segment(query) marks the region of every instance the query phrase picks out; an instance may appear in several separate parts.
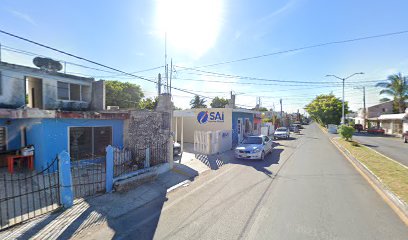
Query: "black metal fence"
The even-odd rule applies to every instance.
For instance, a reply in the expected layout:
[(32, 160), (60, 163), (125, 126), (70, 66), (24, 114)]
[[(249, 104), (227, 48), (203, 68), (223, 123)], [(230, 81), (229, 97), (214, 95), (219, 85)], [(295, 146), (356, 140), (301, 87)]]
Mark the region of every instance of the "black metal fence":
[[(167, 162), (167, 158), (168, 146), (167, 141), (163, 141), (165, 142), (161, 142), (150, 144), (144, 148), (120, 148), (114, 147), (114, 177), (119, 177), (128, 174), (137, 170), (143, 169), (147, 167), (151, 167), (159, 164)], [(145, 157), (148, 153), (149, 158)]]
[(104, 156), (99, 158), (85, 160), (71, 161), (71, 173), (74, 198), (81, 198), (99, 194), (105, 193), (106, 185), (106, 161)]
[(135, 171), (144, 168), (146, 155), (146, 149), (136, 149), (138, 148), (133, 149), (133, 151), (127, 148), (120, 148), (114, 147), (114, 177), (118, 177)]
[(52, 211), (60, 207), (60, 202), (58, 158), (55, 158), (48, 166), (41, 171), (30, 171), (26, 170), (22, 171), (18, 171), (12, 174), (4, 171), (0, 176), (0, 230), (4, 229), (38, 216)]
[(150, 144), (149, 148), (150, 152), (150, 166), (154, 166), (159, 164), (166, 163), (167, 161), (168, 146), (168, 142), (166, 141), (162, 141), (164, 142), (159, 142)]

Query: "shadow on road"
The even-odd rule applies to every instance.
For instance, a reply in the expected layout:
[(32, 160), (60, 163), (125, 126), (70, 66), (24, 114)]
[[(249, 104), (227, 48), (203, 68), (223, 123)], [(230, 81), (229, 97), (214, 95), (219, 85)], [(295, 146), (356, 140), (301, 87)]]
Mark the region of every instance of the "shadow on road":
[[(98, 239), (115, 239), (125, 237), (129, 237), (128, 233), (132, 228), (141, 229), (136, 238), (139, 239), (153, 239), (164, 204), (167, 200), (167, 192), (170, 187), (186, 181), (187, 180), (193, 181), (198, 174), (194, 169), (183, 169), (184, 172), (193, 174), (179, 174), (174, 171), (170, 171), (160, 175), (155, 181), (147, 183), (126, 192), (110, 193), (76, 200), (73, 207), (59, 210), (47, 215), (42, 216), (20, 225), (17, 225), (0, 233), (0, 239), (81, 239), (87, 237)], [(142, 224), (148, 224), (149, 228), (137, 228)], [(100, 229), (109, 229), (108, 232), (100, 232)], [(83, 235), (86, 233), (92, 233), (92, 235)], [(103, 228), (101, 225), (108, 226)]]

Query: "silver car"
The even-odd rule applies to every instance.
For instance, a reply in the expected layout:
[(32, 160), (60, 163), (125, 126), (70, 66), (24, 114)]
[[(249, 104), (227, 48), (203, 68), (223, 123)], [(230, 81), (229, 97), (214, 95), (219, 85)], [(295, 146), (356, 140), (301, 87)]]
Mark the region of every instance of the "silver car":
[(274, 139), (280, 138), (281, 139), (288, 139), (290, 136), (290, 132), (289, 128), (285, 127), (280, 127), (276, 129), (274, 133)]
[(271, 152), (273, 147), (273, 141), (269, 137), (262, 135), (258, 135), (260, 136), (251, 136), (246, 138), (236, 147), (235, 151), (235, 155), (237, 158), (246, 159), (259, 159), (263, 160), (265, 159), (265, 155)]

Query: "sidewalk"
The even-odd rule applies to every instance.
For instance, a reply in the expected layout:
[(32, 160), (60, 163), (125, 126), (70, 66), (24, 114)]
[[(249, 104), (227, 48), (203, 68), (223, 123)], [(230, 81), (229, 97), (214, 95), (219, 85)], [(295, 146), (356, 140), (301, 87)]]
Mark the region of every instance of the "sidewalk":
[(125, 193), (109, 193), (86, 199), (76, 200), (73, 207), (65, 210), (41, 216), (32, 220), (4, 231), (0, 233), (0, 239), (64, 239), (75, 238), (89, 228), (94, 227), (99, 225), (110, 226), (114, 219), (154, 201), (165, 202), (167, 193), (179, 187), (185, 186), (196, 177), (207, 171), (216, 170), (233, 159), (233, 155), (231, 151), (222, 154), (209, 156), (192, 153), (192, 146), (187, 145), (182, 156), (176, 156), (173, 169), (158, 176), (156, 180), (142, 185)]

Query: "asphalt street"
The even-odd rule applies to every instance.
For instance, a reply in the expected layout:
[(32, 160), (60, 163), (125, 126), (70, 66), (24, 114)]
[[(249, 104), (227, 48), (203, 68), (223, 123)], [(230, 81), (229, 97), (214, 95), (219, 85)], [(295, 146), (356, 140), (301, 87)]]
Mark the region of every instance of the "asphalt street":
[(408, 166), (408, 144), (403, 142), (402, 138), (388, 137), (382, 136), (363, 133), (356, 133), (353, 137), (354, 139), (363, 144), (389, 157), (407, 166)]
[(171, 192), (163, 199), (159, 199), (146, 206), (110, 222), (108, 226), (101, 226), (96, 229), (89, 229), (93, 233), (86, 238), (95, 239), (108, 238), (129, 239), (297, 239), (408, 239), (408, 228), (344, 157), (329, 141), (327, 137), (316, 125), (312, 124), (302, 131), (302, 135), (293, 135), (294, 139), (277, 141), (277, 145), (264, 162), (258, 161), (236, 160), (215, 171), (210, 171), (197, 178), (190, 185)]

